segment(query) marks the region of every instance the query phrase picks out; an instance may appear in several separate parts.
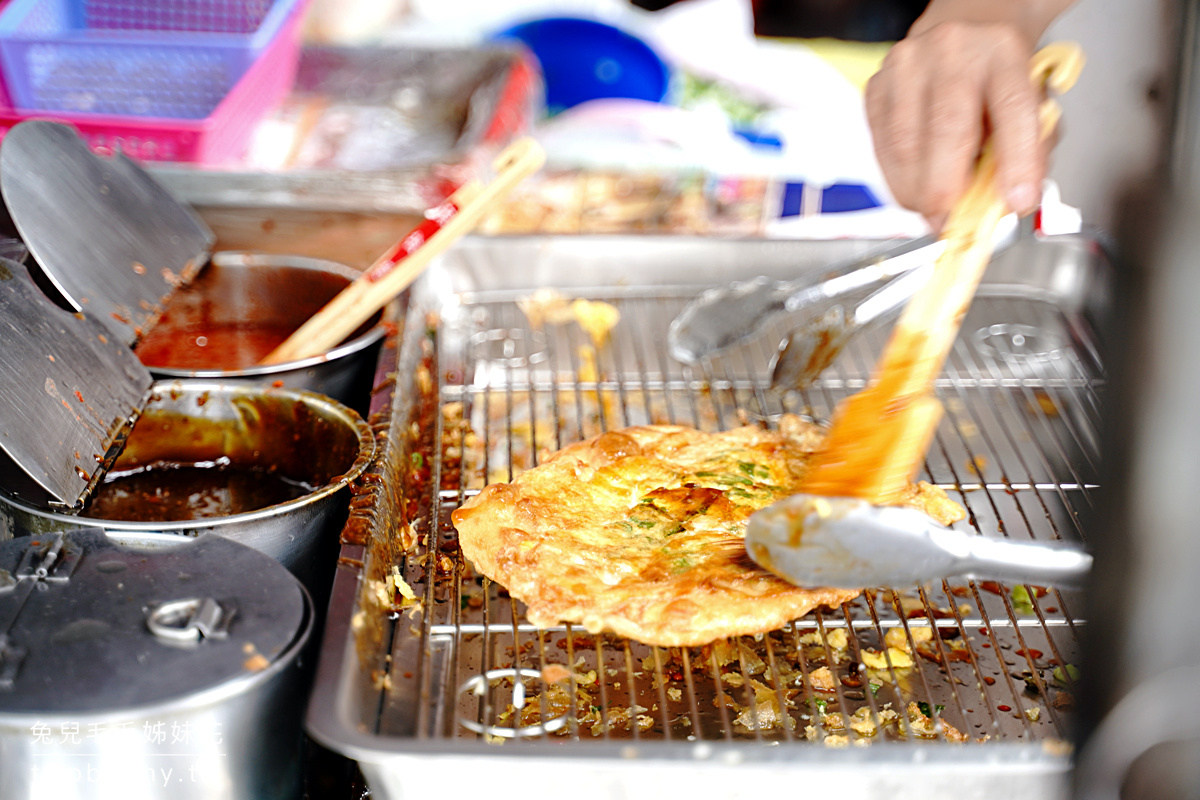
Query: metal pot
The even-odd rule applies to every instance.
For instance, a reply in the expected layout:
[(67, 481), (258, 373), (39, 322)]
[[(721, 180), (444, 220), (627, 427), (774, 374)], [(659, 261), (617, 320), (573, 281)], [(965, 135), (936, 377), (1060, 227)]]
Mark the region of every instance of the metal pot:
[(306, 657), (314, 619), (312, 603), (303, 587), (271, 558), (223, 537), (209, 535), (193, 540), (170, 536), (111, 537), (95, 529), (75, 529), (0, 543), (0, 761), (3, 765), (0, 800), (23, 800), (46, 797), (295, 798), (301, 791), (303, 741), (300, 721), (311, 676)]
[[(222, 336), (222, 346), (209, 349), (232, 357), (238, 348), (269, 334), (279, 343), (360, 274), (355, 270), (333, 262), (295, 256), (262, 255), (240, 252), (211, 253), (216, 238), (194, 211), (178, 202), (136, 163), (118, 153), (109, 159), (96, 155), (70, 126), (33, 119), (13, 128), (0, 149), (0, 191), (12, 222), (28, 249), (41, 285), (60, 305), (93, 317), (117, 341), (145, 352), (149, 336), (161, 354), (188, 355), (187, 335)], [(388, 311), (364, 326), (347, 341), (318, 357), (269, 367), (256, 367), (257, 357), (235, 363), (209, 360), (200, 370), (180, 361), (154, 360), (153, 371), (158, 378), (198, 377), (313, 390), (350, 405), (367, 403), (376, 344), (383, 338)]]
[(150, 398), (112, 471), (115, 475), (159, 462), (183, 464), (213, 463), (225, 458), (241, 469), (262, 469), (315, 488), (301, 496), (260, 508), (204, 518), (164, 521), (130, 518), (96, 519), (86, 505), (81, 517), (55, 509), (45, 492), (17, 468), (8, 469), (0, 482), (0, 539), (83, 526), (112, 531), (198, 536), (209, 531), (237, 541), (275, 558), (302, 580), (315, 597), (324, 597), (336, 561), (339, 533), (348, 509), (350, 482), (361, 474), (375, 457), (375, 439), (369, 427), (357, 413), (323, 396), (308, 392), (191, 380), (155, 383)]
[(193, 282), (171, 295), (162, 316), (144, 335), (134, 350), (157, 379), (196, 378), (310, 390), (356, 408), (367, 399), (379, 345), (395, 315), (392, 305), (374, 317), (340, 345), (316, 357), (262, 367), (255, 363), (286, 335), (291, 333), (360, 275), (356, 270), (332, 261), (297, 256), (218, 251)]

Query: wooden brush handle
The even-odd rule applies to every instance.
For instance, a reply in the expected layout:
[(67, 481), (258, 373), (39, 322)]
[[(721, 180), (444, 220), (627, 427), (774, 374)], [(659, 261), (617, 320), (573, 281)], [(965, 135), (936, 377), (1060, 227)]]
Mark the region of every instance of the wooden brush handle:
[(259, 363), (266, 365), (298, 360), (322, 354), (333, 348), (414, 281), (433, 258), (445, 251), (454, 241), (474, 229), (485, 216), (499, 206), (515, 186), (542, 166), (545, 156), (541, 147), (530, 137), (513, 142), (494, 161), (496, 177), (486, 185), (471, 181), (463, 185), (444, 202), (427, 213), (427, 220), (396, 243), (359, 277), (310, 318)]
[[(990, 259), (994, 229), (1008, 209), (995, 188), (996, 161), (990, 145), (985, 145), (970, 186), (954, 206), (942, 235), (947, 244), (927, 283), (913, 296), (898, 322), (876, 369), (877, 379), (870, 387), (841, 403), (835, 413), (829, 437), (805, 483), (804, 491), (830, 496), (853, 496), (884, 504), (901, 500), (919, 469), (943, 411), (932, 390)], [(1031, 78), (1059, 94), (1072, 86), (1083, 65), (1082, 52), (1076, 45), (1054, 44), (1038, 52), (1031, 61)], [(1057, 125), (1059, 110), (1054, 100), (1046, 100), (1040, 110), (1044, 137)]]

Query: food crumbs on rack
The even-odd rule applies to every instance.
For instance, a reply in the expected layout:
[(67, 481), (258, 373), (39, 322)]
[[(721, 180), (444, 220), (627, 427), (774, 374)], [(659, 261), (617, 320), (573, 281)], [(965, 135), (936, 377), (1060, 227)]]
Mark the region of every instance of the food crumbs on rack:
[(831, 664), (836, 665), (848, 659), (849, 638), (847, 632), (844, 628), (835, 628), (826, 631), (823, 639), (820, 632), (814, 631), (802, 635), (799, 640), (801, 645), (818, 647), (825, 651), (825, 655)]
[(979, 454), (968, 460), (965, 466), (966, 470), (974, 474), (978, 477), (982, 478), (989, 464), (989, 460), (985, 455)]
[[(403, 599), (401, 608), (417, 601), (416, 595), (411, 587), (402, 577), (398, 566), (393, 565), (391, 573), (387, 576), (388, 589), (399, 593)], [(389, 602), (392, 593), (389, 590)]]
[(526, 317), (531, 327), (538, 330), (542, 329), (547, 323), (560, 324), (569, 321), (571, 317), (568, 300), (555, 289), (543, 287), (536, 290), (530, 296), (516, 300), (518, 307)]
[(914, 665), (914, 661), (907, 651), (896, 647), (889, 646), (885, 654), (881, 651), (870, 649), (864, 649), (861, 653), (863, 663), (868, 669), (881, 670), (887, 670), (889, 666), (895, 669), (905, 669), (910, 668)]
[(778, 693), (772, 688), (758, 681), (750, 680), (750, 685), (754, 693), (752, 704), (743, 709), (734, 722), (736, 726), (752, 731), (766, 731), (781, 725), (784, 716), (779, 704)]
[(936, 738), (939, 732), (950, 742), (961, 743), (968, 741), (968, 737), (943, 718), (936, 721), (922, 708), (923, 704), (912, 701), (907, 705), (906, 710), (912, 732), (920, 738)]
[(884, 636), (884, 642), (891, 649), (897, 649), (911, 654), (909, 644), (909, 635), (918, 647), (922, 644), (932, 640), (932, 628), (926, 625), (909, 627), (907, 633), (903, 627), (896, 627), (888, 629)]
[(541, 676), (544, 683), (551, 684), (566, 681), (571, 677), (571, 670), (560, 664), (547, 664), (541, 671)]
[(580, 364), (577, 370), (580, 382), (585, 383), (592, 383), (597, 381), (599, 377), (599, 373), (597, 365), (597, 351), (590, 345), (582, 345), (577, 348), (577, 353)]
[(592, 301), (584, 299), (576, 299), (570, 306), (572, 315), (581, 328), (588, 334), (597, 349), (601, 348), (607, 341), (611, 331), (618, 323), (620, 319), (620, 312), (614, 305), (601, 301)]
[(620, 310), (611, 303), (580, 298), (570, 301), (558, 291), (550, 288), (540, 288), (528, 297), (517, 300), (517, 304), (533, 329), (540, 330), (548, 324), (559, 325), (575, 321), (589, 336), (598, 350), (607, 342), (610, 332), (620, 321)]
[(821, 692), (835, 692), (836, 686), (829, 666), (823, 666), (811, 672), (809, 676), (811, 685), (814, 690)]
[(1040, 706), (1032, 706), (1025, 709), (1023, 713), (1030, 722), (1037, 722), (1040, 718), (1041, 711)]

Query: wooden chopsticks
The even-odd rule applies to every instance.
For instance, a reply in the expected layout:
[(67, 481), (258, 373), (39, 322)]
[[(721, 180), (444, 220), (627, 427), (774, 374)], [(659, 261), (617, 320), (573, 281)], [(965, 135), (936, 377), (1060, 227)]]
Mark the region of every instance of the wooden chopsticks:
[[(899, 502), (918, 472), (942, 414), (942, 406), (933, 393), (933, 382), (939, 374), (990, 259), (994, 229), (1008, 209), (995, 188), (996, 163), (990, 145), (985, 145), (970, 186), (953, 208), (942, 236), (947, 245), (927, 283), (913, 296), (898, 322), (876, 369), (876, 382), (837, 405), (830, 434), (803, 486), (803, 491), (819, 495), (861, 497), (879, 505)], [(1074, 84), (1085, 62), (1081, 48), (1072, 43), (1056, 43), (1043, 48), (1031, 59), (1031, 78), (1053, 94), (1062, 94)], [(1054, 99), (1046, 99), (1039, 108), (1043, 139), (1053, 131), (1062, 112)]]
[(523, 138), (509, 145), (494, 161), (495, 178), (485, 185), (473, 180), (464, 184), (440, 205), (428, 212), (426, 221), (397, 242), (357, 279), (338, 294), (259, 363), (266, 365), (302, 359), (322, 354), (334, 347), (415, 280), (434, 257), (443, 252), (456, 240), (473, 229), (486, 215), (499, 206), (514, 187), (542, 166), (546, 154), (533, 138)]

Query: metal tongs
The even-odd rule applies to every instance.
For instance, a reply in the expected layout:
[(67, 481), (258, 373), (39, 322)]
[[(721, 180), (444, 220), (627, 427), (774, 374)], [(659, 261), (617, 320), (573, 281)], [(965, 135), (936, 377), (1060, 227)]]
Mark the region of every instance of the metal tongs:
[[(818, 317), (806, 321), (791, 330), (781, 342), (771, 365), (770, 389), (775, 392), (801, 391), (807, 388), (829, 367), (852, 338), (857, 335), (895, 320), (908, 302), (927, 282), (934, 269), (934, 263), (946, 244), (939, 240), (940, 247), (927, 246), (911, 252), (905, 257), (926, 256), (928, 260), (905, 265), (909, 268), (848, 309), (845, 304), (837, 303)], [(1014, 215), (1009, 215), (1010, 224), (1001, 224), (992, 239), (993, 251), (1016, 248), (1036, 240), (1032, 218), (1016, 219)]]
[(778, 392), (807, 389), (834, 360), (853, 336), (895, 316), (928, 279), (933, 269), (933, 263), (926, 263), (892, 280), (857, 304), (847, 313), (843, 305), (835, 305), (819, 318), (808, 322), (791, 331), (781, 343), (772, 364), (770, 388)]
[(777, 316), (788, 313), (802, 313), (814, 308), (825, 308), (829, 301), (837, 300), (905, 274), (915, 268), (933, 262), (946, 246), (934, 236), (925, 236), (855, 260), (821, 273), (787, 281), (777, 281), (761, 276), (751, 280), (734, 282), (707, 290), (689, 303), (671, 323), (668, 334), (668, 346), (673, 357), (685, 363), (694, 363), (758, 336)]
[(939, 525), (917, 509), (895, 506), (875, 506), (859, 498), (830, 498), (798, 493), (751, 515), (745, 539), (746, 549), (756, 563), (798, 585), (849, 588), (919, 585), (932, 580), (957, 576), (1080, 589), (1091, 567), (1092, 557), (1081, 549), (1054, 544), (1012, 541), (1000, 538), (981, 536)]
[[(947, 242), (930, 279), (907, 305), (878, 364), (872, 385), (838, 404), (829, 435), (804, 479), (803, 492), (752, 514), (745, 543), (750, 556), (766, 568), (803, 585), (897, 585), (917, 583), (951, 574), (1063, 581), (1081, 577), (1090, 565), (1090, 557), (1080, 551), (1050, 554), (1040, 545), (1023, 546), (934, 526), (921, 513), (893, 506), (901, 503), (924, 458), (943, 412), (933, 388), (990, 258), (992, 237), (1007, 208), (995, 187), (996, 161), (990, 142), (979, 159), (971, 185), (954, 206), (943, 235)], [(1078, 46), (1056, 43), (1040, 50), (1031, 61), (1031, 78), (1058, 94), (1074, 85), (1084, 61)], [(1048, 97), (1040, 107), (1043, 137), (1050, 134), (1061, 112), (1056, 102)]]

